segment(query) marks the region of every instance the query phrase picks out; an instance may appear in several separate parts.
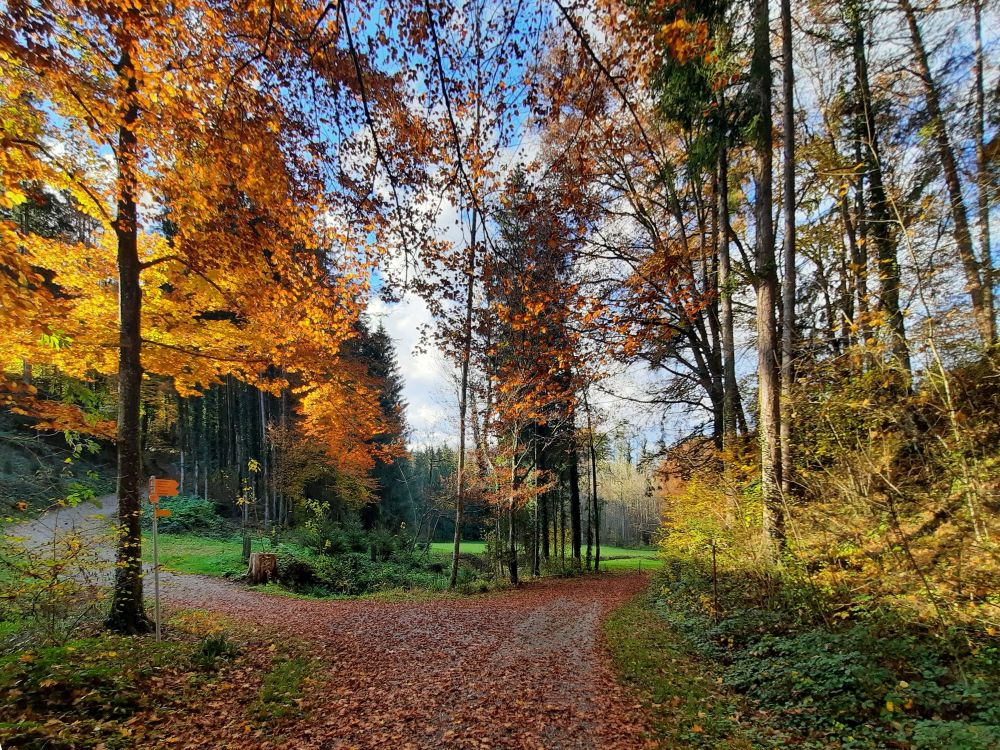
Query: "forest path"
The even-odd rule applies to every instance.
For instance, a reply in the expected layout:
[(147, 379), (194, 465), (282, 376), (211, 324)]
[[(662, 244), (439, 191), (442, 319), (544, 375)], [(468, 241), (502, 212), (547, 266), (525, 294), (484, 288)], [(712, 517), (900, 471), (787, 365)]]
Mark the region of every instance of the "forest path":
[(114, 493), (95, 498), (92, 502), (82, 502), (74, 506), (58, 507), (49, 510), (36, 518), (12, 525), (0, 531), (0, 535), (15, 537), (29, 547), (38, 548), (51, 543), (55, 539), (71, 533), (99, 545), (102, 559), (114, 560), (114, 551), (111, 545), (112, 524), (116, 516), (118, 508), (117, 497)]
[(604, 615), (644, 589), (647, 578), (635, 574), (543, 580), (529, 583), (516, 590), (488, 595), (399, 602), (364, 600), (299, 600), (265, 594), (220, 581), (191, 576), (174, 576), (163, 590), (172, 607), (202, 608), (256, 628), (263, 636), (298, 640), (319, 667), (301, 705), (306, 715), (275, 735), (268, 731), (247, 736), (237, 700), (228, 700), (214, 713), (197, 712), (184, 720), (193, 723), (184, 734), (187, 747), (404, 748), (604, 748), (624, 750), (645, 747), (643, 713), (616, 680), (600, 632)]
[[(248, 632), (251, 639), (274, 642), (278, 654), (290, 643), (313, 660), (314, 671), (302, 699), (303, 717), (250, 731), (246, 711), (257, 692), (251, 685), (231, 688), (208, 706), (191, 706), (177, 722), (184, 725), (182, 747), (199, 748), (528, 748), (603, 748), (625, 750), (645, 747), (643, 712), (615, 678), (601, 634), (601, 623), (608, 612), (644, 590), (648, 580), (640, 574), (617, 574), (531, 581), (514, 590), (484, 595), (396, 601), (362, 600), (307, 600), (265, 593), (220, 578), (161, 572), (160, 581), (167, 617), (181, 609), (202, 609)], [(117, 505), (114, 494), (92, 503), (62, 509), (6, 530), (37, 548), (71, 529), (100, 545), (102, 558), (113, 559), (108, 533)], [(260, 679), (267, 663), (260, 663), (252, 680)], [(147, 565), (147, 597), (153, 592)], [(174, 738), (161, 746), (179, 747)]]

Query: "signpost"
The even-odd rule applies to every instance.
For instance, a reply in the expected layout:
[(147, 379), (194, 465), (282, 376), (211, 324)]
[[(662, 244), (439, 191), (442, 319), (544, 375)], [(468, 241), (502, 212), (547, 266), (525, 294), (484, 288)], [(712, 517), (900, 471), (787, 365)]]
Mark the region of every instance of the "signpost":
[(160, 497), (177, 496), (179, 489), (177, 480), (150, 477), (149, 484), (149, 501), (153, 505), (152, 524), (153, 559), (154, 593), (154, 613), (155, 635), (157, 642), (161, 639), (159, 580), (158, 551), (158, 517), (169, 517), (173, 512), (169, 509), (162, 509), (158, 507)]

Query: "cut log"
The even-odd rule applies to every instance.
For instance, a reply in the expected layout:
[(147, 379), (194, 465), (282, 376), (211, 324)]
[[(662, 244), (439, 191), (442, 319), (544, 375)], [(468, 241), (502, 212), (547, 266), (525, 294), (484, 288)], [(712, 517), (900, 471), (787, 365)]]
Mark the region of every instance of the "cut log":
[(250, 554), (247, 576), (248, 581), (253, 584), (267, 583), (275, 579), (277, 575), (277, 556), (273, 553), (254, 552)]

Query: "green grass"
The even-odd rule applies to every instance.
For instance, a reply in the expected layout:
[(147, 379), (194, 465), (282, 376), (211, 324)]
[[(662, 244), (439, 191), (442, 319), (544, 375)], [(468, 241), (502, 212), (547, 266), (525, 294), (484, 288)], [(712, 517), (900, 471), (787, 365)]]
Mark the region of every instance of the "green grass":
[(265, 674), (256, 700), (250, 705), (249, 710), (252, 717), (264, 723), (301, 716), (302, 712), (300, 706), (307, 678), (316, 671), (316, 665), (306, 659), (298, 657), (279, 657), (274, 660), (269, 671)]
[[(190, 534), (160, 534), (158, 541), (158, 555), (162, 569), (180, 573), (215, 576), (236, 575), (245, 572), (246, 566), (242, 558), (242, 542), (239, 538), (221, 539)], [(144, 536), (143, 545), (143, 558), (145, 563), (152, 563), (152, 541), (148, 536)]]
[[(659, 568), (661, 563), (657, 556), (659, 552), (654, 548), (629, 548), (613, 546), (601, 546), (601, 567), (609, 570), (644, 569)], [(461, 547), (463, 553), (476, 554), (483, 554), (486, 550), (486, 543), (481, 541), (463, 541)], [(430, 548), (431, 554), (444, 556), (452, 554), (453, 542), (432, 542)], [(557, 554), (554, 549), (552, 555)], [(567, 547), (567, 553), (571, 552)]]
[[(188, 533), (159, 535), (159, 562), (164, 570), (181, 573), (222, 577), (242, 574), (247, 569), (242, 557), (242, 543), (240, 537), (218, 538)], [(659, 569), (660, 563), (655, 549), (634, 549), (611, 546), (602, 548), (601, 568), (609, 570)], [(450, 555), (452, 542), (433, 542), (431, 546), (431, 554), (436, 558), (444, 559)], [(462, 544), (463, 552), (470, 554), (483, 554), (487, 548), (484, 541), (469, 541)], [(152, 563), (152, 542), (147, 533), (144, 537), (143, 558), (146, 563)], [(254, 540), (254, 550), (260, 549), (260, 545), (268, 545), (267, 540)]]
[(603, 554), (600, 565), (601, 570), (650, 570), (659, 569), (662, 565), (662, 561), (654, 557), (647, 557), (646, 556), (606, 559)]
[(738, 710), (733, 699), (725, 693), (711, 665), (697, 658), (684, 642), (656, 612), (650, 594), (637, 597), (611, 613), (604, 626), (605, 634), (616, 668), (624, 682), (637, 692), (652, 716), (652, 730), (660, 747), (675, 749), (706, 748), (741, 750), (751, 747), (750, 743), (739, 736), (739, 730), (730, 717)]
[[(483, 554), (486, 550), (486, 543), (482, 541), (463, 541), (461, 544), (461, 552), (471, 554)], [(430, 546), (431, 553), (444, 553), (450, 555), (453, 550), (453, 542), (448, 541), (446, 542), (432, 542)]]

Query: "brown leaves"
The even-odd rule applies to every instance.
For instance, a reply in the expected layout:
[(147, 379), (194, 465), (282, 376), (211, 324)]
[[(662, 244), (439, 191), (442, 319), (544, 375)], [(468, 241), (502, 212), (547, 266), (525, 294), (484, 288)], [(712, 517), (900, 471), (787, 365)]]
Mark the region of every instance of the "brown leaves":
[[(294, 635), (325, 669), (301, 698), (308, 718), (246, 732), (239, 700), (227, 694), (221, 713), (201, 717), (202, 706), (191, 702), (172, 723), (171, 733), (183, 737), (187, 747), (281, 747), (290, 749), (367, 747), (542, 748), (642, 748), (642, 716), (636, 713), (627, 694), (616, 685), (598, 641), (598, 627), (604, 612), (638, 592), (645, 583), (641, 577), (607, 577), (533, 583), (518, 591), (492, 596), (389, 604), (375, 601), (296, 601), (260, 595), (223, 584), (188, 579), (177, 583), (168, 596), (187, 605), (211, 608), (274, 633), (281, 642)], [(234, 695), (252, 695), (259, 676), (251, 675)], [(177, 732), (178, 723), (192, 727), (191, 732)]]

